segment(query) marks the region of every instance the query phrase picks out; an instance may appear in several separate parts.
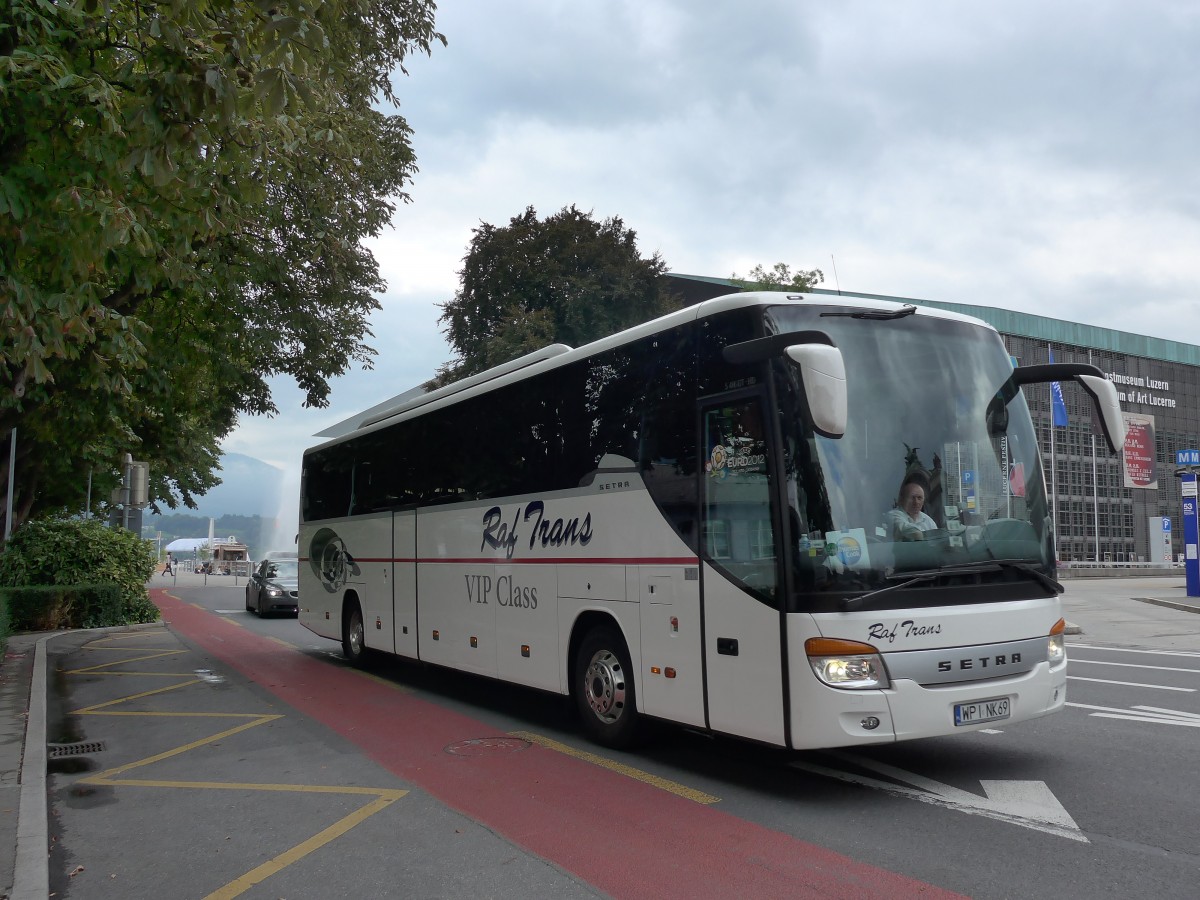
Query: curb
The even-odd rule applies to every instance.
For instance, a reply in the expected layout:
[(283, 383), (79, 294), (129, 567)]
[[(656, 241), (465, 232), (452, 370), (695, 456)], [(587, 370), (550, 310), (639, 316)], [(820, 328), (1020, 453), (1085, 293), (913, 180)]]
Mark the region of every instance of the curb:
[(12, 900), (39, 900), (49, 895), (49, 852), (46, 783), (46, 717), (47, 713), (46, 644), (55, 634), (40, 639), (36, 642), (21, 772), (21, 786)]
[(1174, 609), (1194, 613), (1200, 613), (1200, 600), (1196, 603), (1187, 603), (1180, 601), (1153, 598), (1135, 597), (1133, 600), (1140, 602)]

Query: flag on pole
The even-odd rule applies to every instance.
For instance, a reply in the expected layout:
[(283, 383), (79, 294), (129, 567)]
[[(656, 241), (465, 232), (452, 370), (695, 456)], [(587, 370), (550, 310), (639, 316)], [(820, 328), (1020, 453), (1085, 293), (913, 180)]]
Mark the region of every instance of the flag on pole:
[[(1052, 418), (1054, 426), (1063, 427), (1068, 426), (1068, 417), (1060, 383), (1057, 381), (1051, 381), (1052, 407)], [(1052, 348), (1048, 348), (1049, 354), (1049, 363), (1054, 364), (1053, 352)]]

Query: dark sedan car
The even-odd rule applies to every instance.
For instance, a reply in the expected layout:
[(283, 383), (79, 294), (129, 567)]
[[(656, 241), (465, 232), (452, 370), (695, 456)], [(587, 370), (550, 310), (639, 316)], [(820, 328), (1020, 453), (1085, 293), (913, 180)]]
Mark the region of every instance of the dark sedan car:
[(246, 609), (257, 613), (260, 617), (268, 614), (279, 613), (298, 615), (298, 561), (293, 558), (269, 558), (262, 561), (251, 576), (246, 588)]

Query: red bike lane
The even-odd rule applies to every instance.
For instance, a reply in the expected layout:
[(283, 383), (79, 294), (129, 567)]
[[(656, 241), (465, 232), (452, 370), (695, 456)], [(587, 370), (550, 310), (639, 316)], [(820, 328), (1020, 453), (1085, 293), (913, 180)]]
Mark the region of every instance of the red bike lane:
[(496, 737), (492, 727), (349, 670), (292, 651), (159, 589), (150, 591), (170, 628), (295, 709), (351, 741), (376, 763), (522, 848), (553, 863), (613, 897), (698, 898), (752, 896), (762, 898), (949, 898), (961, 895), (875, 867), (659, 789), (576, 758), (534, 744), (519, 753), (460, 756), (445, 751), (453, 743)]

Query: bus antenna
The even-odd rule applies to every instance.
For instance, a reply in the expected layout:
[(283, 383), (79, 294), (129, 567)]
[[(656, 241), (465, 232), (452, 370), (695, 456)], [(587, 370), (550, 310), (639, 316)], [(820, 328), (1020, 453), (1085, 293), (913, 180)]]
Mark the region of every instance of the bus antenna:
[(835, 287), (839, 295), (841, 295), (840, 284), (838, 278), (835, 259), (833, 254), (831, 254), (831, 262), (833, 270), (835, 281)]

